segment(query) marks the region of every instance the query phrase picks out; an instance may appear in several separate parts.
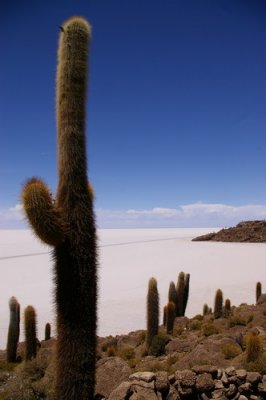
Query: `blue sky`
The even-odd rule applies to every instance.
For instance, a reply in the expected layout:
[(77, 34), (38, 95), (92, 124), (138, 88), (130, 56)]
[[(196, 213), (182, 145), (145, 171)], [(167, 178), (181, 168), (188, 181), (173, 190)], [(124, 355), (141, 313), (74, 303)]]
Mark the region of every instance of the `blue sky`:
[(6, 2), (1, 9), (0, 113), (0, 228), (13, 228), (26, 226), (21, 220), (20, 193), (23, 182), (32, 175), (42, 177), (55, 193), (57, 183), (55, 114), (54, 109), (56, 57), (59, 27), (65, 19), (73, 15), (82, 15), (92, 23), (93, 38), (91, 51), (87, 125), (88, 171), (96, 193), (95, 207), (99, 227), (140, 227), (227, 226), (243, 219), (266, 218), (266, 4), (264, 0), (152, 0), (112, 0), (71, 1), (49, 0), (45, 2), (27, 1)]

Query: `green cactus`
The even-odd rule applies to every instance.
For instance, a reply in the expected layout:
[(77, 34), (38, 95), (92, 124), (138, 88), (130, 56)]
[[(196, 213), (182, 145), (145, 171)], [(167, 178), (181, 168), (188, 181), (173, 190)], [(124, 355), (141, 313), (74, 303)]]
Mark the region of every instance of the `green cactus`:
[(7, 350), (6, 354), (7, 358), (7, 362), (12, 362), (10, 363), (16, 362), (17, 356), (17, 347), (19, 339), (20, 327), (20, 306), (16, 298), (14, 296), (9, 299), (10, 319), (8, 333), (7, 346)]
[(175, 284), (172, 280), (169, 285), (168, 296), (168, 302), (174, 302), (174, 304), (177, 304), (177, 294)]
[(190, 274), (185, 274), (184, 272), (180, 272), (179, 276), (178, 277), (176, 288), (176, 302), (175, 300), (176, 308), (176, 315), (177, 317), (182, 316), (186, 315), (185, 314), (186, 309), (188, 300), (189, 292)]
[(204, 304), (203, 309), (203, 316), (207, 315), (209, 312), (209, 308), (207, 304)]
[(182, 315), (185, 316), (185, 313), (187, 305), (189, 294), (190, 275), (191, 274), (187, 274), (185, 275), (184, 290), (184, 294), (183, 307), (183, 311)]
[(256, 287), (256, 302), (257, 304), (258, 300), (260, 297), (262, 293), (262, 286), (261, 282), (257, 282)]
[(51, 338), (51, 327), (50, 323), (46, 323), (45, 328), (45, 341), (48, 340), (52, 339)]
[(223, 294), (221, 290), (219, 288), (216, 292), (214, 306), (214, 318), (217, 319), (222, 317), (223, 315)]
[(248, 363), (257, 361), (262, 355), (263, 353), (263, 346), (262, 339), (259, 335), (258, 333), (253, 331), (248, 334), (246, 338), (246, 360)]
[(224, 310), (224, 317), (227, 318), (230, 316), (231, 312), (231, 303), (230, 299), (226, 299), (225, 301)]
[(148, 287), (147, 302), (147, 327), (146, 344), (148, 349), (150, 348), (152, 341), (153, 337), (158, 334), (159, 318), (159, 296), (157, 286), (157, 282), (155, 278), (151, 278), (149, 281)]
[(38, 179), (34, 178), (26, 183), (22, 195), (25, 212), (37, 236), (47, 244), (54, 246), (55, 274), (56, 291), (55, 298), (57, 316), (56, 383), (55, 391), (57, 400), (90, 400), (94, 398), (96, 352), (97, 294), (97, 259), (96, 236), (93, 207), (93, 191), (87, 180), (85, 125), (86, 91), (88, 50), (91, 37), (91, 29), (87, 21), (80, 17), (73, 17), (66, 21), (61, 28), (58, 56), (57, 81), (57, 131), (58, 153), (58, 171), (59, 179), (56, 199), (53, 200), (46, 185)]
[(165, 305), (163, 309), (163, 326), (165, 326), (166, 328), (167, 314), (167, 305)]
[(167, 316), (166, 321), (166, 328), (167, 334), (172, 334), (173, 332), (174, 323), (176, 315), (176, 306), (174, 302), (169, 302), (167, 306), (167, 310), (166, 315)]
[(25, 356), (26, 360), (31, 360), (36, 357), (37, 351), (37, 347), (36, 326), (36, 312), (33, 306), (28, 305), (30, 306), (27, 306), (24, 312), (25, 335)]

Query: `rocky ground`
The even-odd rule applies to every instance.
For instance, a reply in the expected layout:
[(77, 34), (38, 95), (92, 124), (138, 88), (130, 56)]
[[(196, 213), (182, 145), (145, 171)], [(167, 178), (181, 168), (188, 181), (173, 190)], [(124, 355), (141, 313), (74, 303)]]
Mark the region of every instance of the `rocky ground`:
[(266, 221), (245, 221), (240, 223), (234, 227), (223, 229), (216, 233), (212, 232), (211, 233), (194, 238), (193, 241), (210, 241), (233, 242), (266, 242)]
[[(264, 351), (266, 350), (266, 303), (258, 305), (248, 305), (244, 304), (238, 307), (232, 307), (231, 313), (225, 318), (214, 319), (212, 313), (205, 316), (198, 315), (193, 318), (182, 317), (176, 318), (173, 335), (166, 335), (164, 326), (160, 326), (160, 334), (148, 354), (145, 344), (145, 331), (138, 331), (132, 332), (127, 335), (111, 336), (98, 339), (98, 348), (96, 400), (141, 400), (218, 399), (253, 400), (266, 399), (266, 356), (263, 351), (254, 362), (247, 362), (246, 337), (249, 331), (259, 335)], [(54, 371), (53, 358), (55, 339), (42, 342), (36, 359), (28, 363), (6, 364), (4, 350), (0, 354), (0, 400), (14, 400), (53, 399), (53, 387)], [(23, 358), (23, 342), (19, 347), (19, 353)]]

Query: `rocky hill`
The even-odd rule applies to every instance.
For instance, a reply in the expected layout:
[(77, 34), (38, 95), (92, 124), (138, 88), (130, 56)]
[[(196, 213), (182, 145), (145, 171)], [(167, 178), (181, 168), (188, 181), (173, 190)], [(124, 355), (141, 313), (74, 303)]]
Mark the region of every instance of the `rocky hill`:
[[(213, 314), (198, 315), (193, 318), (179, 317), (175, 319), (173, 334), (167, 335), (164, 327), (160, 325), (160, 332), (148, 353), (145, 344), (145, 331), (135, 331), (126, 335), (110, 336), (98, 339), (97, 383), (95, 400), (171, 400), (194, 399), (204, 400), (211, 399), (260, 400), (266, 398), (266, 352), (266, 303), (262, 300), (262, 304), (254, 305), (243, 304), (238, 307), (234, 307), (221, 318), (215, 319)], [(0, 352), (0, 400), (29, 400), (42, 399), (53, 400), (54, 363), (53, 359), (55, 339), (42, 341), (36, 359), (26, 363), (10, 364), (5, 363), (5, 351)], [(247, 360), (247, 335), (257, 335), (260, 349), (255, 355), (253, 360)], [(23, 342), (19, 347), (19, 354), (23, 359)]]
[(233, 242), (266, 242), (266, 221), (262, 220), (262, 221), (256, 220), (258, 221), (245, 221), (241, 222), (234, 227), (226, 228), (228, 229), (223, 229), (214, 234), (214, 232), (194, 238), (193, 241), (210, 241)]

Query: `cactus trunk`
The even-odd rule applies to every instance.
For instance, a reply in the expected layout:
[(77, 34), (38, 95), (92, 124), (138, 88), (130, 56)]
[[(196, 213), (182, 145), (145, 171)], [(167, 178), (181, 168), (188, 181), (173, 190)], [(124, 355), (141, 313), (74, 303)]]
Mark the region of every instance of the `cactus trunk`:
[(90, 27), (84, 18), (74, 17), (64, 23), (61, 29), (58, 56), (57, 81), (57, 130), (58, 152), (58, 170), (59, 180), (55, 203), (49, 196), (49, 190), (41, 181), (34, 179), (28, 182), (24, 189), (23, 197), (25, 211), (38, 236), (46, 243), (54, 246), (57, 324), (56, 373), (56, 400), (92, 400), (94, 396), (96, 352), (96, 336), (97, 270), (97, 262), (96, 237), (93, 208), (93, 194), (87, 179), (85, 124), (86, 87), (88, 64), (88, 48), (90, 43), (91, 31)]

